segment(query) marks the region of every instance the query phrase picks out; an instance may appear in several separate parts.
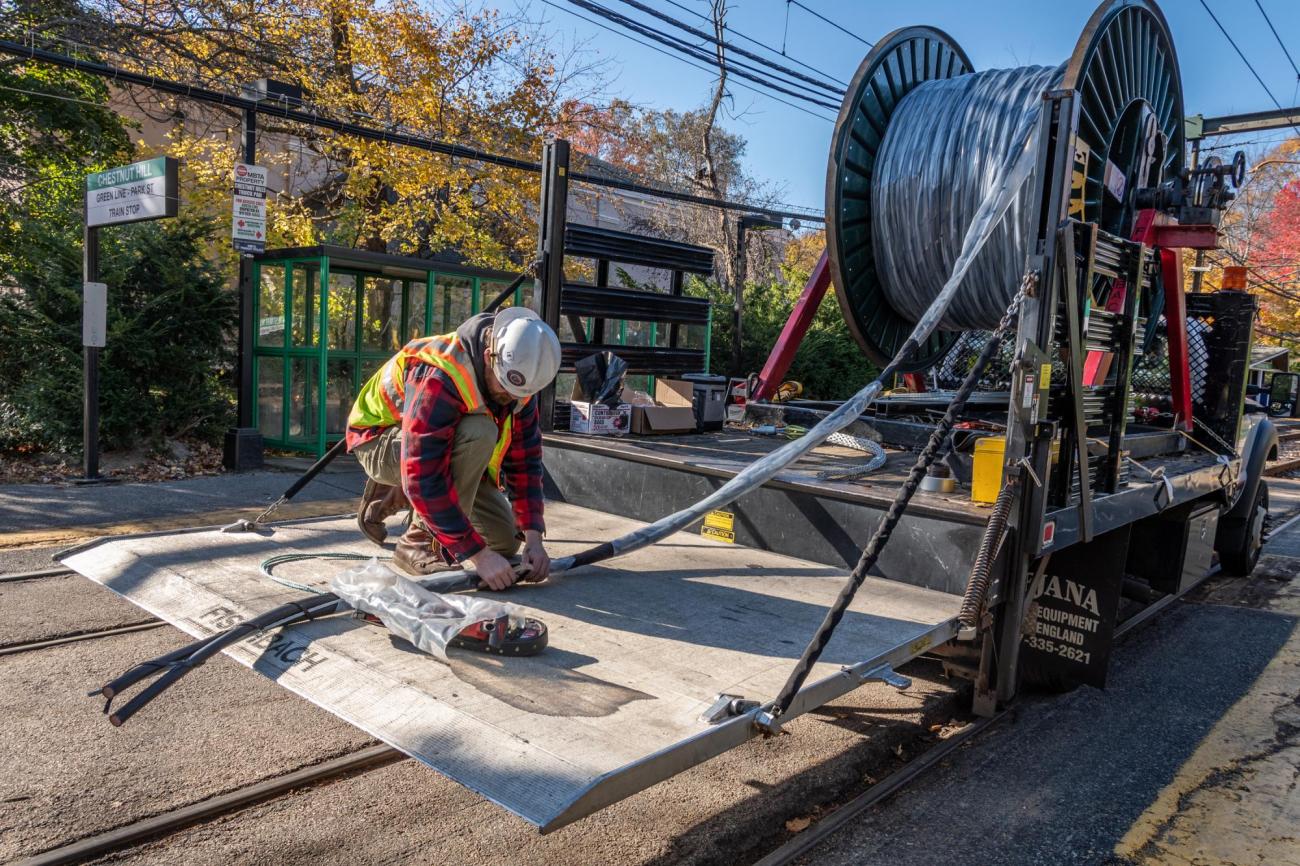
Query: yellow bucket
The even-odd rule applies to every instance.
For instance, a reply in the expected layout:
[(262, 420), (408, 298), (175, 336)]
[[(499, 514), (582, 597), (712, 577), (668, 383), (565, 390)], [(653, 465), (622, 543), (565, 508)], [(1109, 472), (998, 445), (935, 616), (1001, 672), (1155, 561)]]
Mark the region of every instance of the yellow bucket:
[(1002, 486), (1006, 443), (1005, 438), (995, 437), (985, 437), (976, 441), (974, 448), (971, 493), (972, 502), (994, 503)]

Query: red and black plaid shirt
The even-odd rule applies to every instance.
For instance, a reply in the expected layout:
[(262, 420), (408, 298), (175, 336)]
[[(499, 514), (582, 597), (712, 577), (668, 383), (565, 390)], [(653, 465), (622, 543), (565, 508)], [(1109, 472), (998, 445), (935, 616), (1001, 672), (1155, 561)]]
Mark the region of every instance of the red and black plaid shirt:
[[(457, 426), (467, 409), (448, 375), (429, 364), (413, 363), (408, 366), (405, 383), (401, 454), (403, 486), (414, 510), (434, 534), (439, 544), (460, 562), (482, 550), (486, 544), (461, 508), (451, 475), (451, 453)], [(511, 441), (503, 462), (502, 477), (520, 530), (544, 531), (542, 464), (542, 439), (534, 399), (515, 414)], [(385, 428), (349, 427), (347, 434), (349, 450), (383, 432)], [(509, 409), (488, 403), (500, 430)]]

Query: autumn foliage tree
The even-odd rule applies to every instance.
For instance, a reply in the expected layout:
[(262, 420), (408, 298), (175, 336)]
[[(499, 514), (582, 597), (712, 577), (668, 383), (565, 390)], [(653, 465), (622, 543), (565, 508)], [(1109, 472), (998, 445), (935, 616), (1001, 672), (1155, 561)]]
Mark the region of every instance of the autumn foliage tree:
[[(1259, 299), (1260, 309), (1256, 338), (1258, 342), (1296, 345), (1300, 334), (1300, 165), (1300, 138), (1291, 138), (1270, 150), (1255, 154), (1245, 182), (1223, 215), (1219, 233), (1220, 249), (1207, 253), (1202, 284), (1206, 290), (1219, 289), (1224, 265), (1247, 266), (1247, 284)], [(1190, 264), (1193, 257), (1189, 254), (1184, 262)]]
[[(194, 81), (228, 92), (256, 79), (269, 78), (303, 86), (308, 110), (336, 118), (535, 159), (541, 134), (554, 125), (562, 89), (585, 71), (571, 58), (562, 58), (494, 11), (474, 11), (404, 0), (91, 0), (107, 22), (101, 41), (115, 49), (121, 64), (179, 81)], [(378, 251), (425, 254), (454, 250), (476, 265), (507, 267), (528, 259), (535, 234), (530, 209), (537, 199), (537, 178), (528, 173), (263, 118), (258, 160), (281, 172), (286, 180), (270, 207), (268, 233), (272, 246), (330, 242)], [(125, 93), (145, 113), (170, 124), (166, 152), (183, 159), (192, 203), (219, 215), (228, 210), (230, 169), (239, 158), (239, 113), (132, 89)]]
[(1300, 178), (1285, 183), (1273, 196), (1272, 207), (1263, 225), (1253, 268), (1253, 281), (1261, 298), (1260, 324), (1264, 334), (1281, 335), (1292, 343), (1300, 334)]

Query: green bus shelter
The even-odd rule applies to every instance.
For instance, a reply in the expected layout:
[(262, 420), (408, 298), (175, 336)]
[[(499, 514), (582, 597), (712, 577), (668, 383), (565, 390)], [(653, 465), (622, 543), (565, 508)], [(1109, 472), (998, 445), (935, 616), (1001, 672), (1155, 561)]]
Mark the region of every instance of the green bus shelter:
[[(362, 384), (407, 341), (418, 336), (449, 332), (507, 287), (517, 275), (436, 261), (325, 245), (273, 250), (257, 256), (252, 263), (255, 290), (254, 381), (256, 396), (253, 421), (268, 447), (323, 454), (344, 432), (351, 405)], [(512, 302), (530, 304), (533, 284), (526, 280)]]

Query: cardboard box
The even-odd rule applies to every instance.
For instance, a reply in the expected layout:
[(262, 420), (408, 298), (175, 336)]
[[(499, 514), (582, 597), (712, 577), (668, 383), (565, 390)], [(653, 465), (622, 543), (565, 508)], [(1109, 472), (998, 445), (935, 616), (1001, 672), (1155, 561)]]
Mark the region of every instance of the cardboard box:
[(631, 423), (632, 407), (624, 402), (612, 409), (601, 402), (595, 404), (575, 400), (571, 404), (570, 431), (592, 435), (625, 435), (628, 431)]
[(576, 381), (571, 396), (570, 431), (591, 435), (626, 435), (631, 425), (632, 406), (625, 399), (613, 408), (601, 403), (595, 403), (582, 399), (585, 395)]
[(637, 435), (667, 434), (694, 432), (696, 428), (696, 420), (693, 399), (694, 386), (688, 380), (656, 379), (655, 406), (632, 406), (631, 431)]

